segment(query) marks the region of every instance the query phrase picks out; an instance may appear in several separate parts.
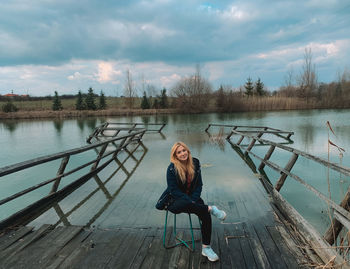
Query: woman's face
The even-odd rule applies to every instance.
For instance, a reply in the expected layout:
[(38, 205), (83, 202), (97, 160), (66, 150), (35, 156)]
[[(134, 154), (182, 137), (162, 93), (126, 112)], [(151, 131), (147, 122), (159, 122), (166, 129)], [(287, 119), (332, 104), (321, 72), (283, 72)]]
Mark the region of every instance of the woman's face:
[(183, 146), (179, 146), (176, 150), (176, 155), (177, 159), (181, 161), (182, 162), (186, 161), (188, 158), (188, 152)]

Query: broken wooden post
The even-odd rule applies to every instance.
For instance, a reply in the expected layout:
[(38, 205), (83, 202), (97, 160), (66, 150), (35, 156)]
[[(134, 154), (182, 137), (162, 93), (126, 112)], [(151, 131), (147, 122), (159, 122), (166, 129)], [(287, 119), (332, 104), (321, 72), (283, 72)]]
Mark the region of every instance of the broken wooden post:
[[(340, 232), (341, 231), (343, 226), (339, 220), (335, 218), (333, 218), (332, 222), (329, 227), (325, 233), (324, 238), (330, 245), (333, 245)], [(350, 194), (349, 190), (348, 190), (343, 200), (341, 201), (340, 206), (349, 211), (350, 207)]]
[(265, 167), (265, 163), (263, 162), (268, 160), (269, 160), (269, 159), (271, 156), (275, 148), (275, 145), (271, 145), (268, 151), (265, 156), (264, 155), (264, 161), (261, 162), (261, 163), (258, 169), (260, 170), (264, 168)]
[(59, 176), (55, 181), (50, 192), (50, 194), (56, 192), (58, 188), (60, 182), (65, 169), (69, 161), (70, 156), (68, 155), (62, 159), (61, 164), (58, 170), (57, 175), (58, 176)]
[(243, 134), (240, 139), (237, 143), (237, 145), (240, 145), (241, 141), (242, 142), (244, 138)]
[(108, 143), (107, 143), (103, 145), (97, 157), (96, 161), (91, 168), (91, 171), (95, 170), (97, 167), (104, 153), (107, 148), (107, 146), (110, 144)]
[[(285, 169), (288, 173), (291, 170), (295, 163), (298, 158), (299, 155), (295, 153), (293, 153), (293, 154), (286, 166)], [(275, 186), (275, 188), (278, 192), (281, 189), (288, 175), (282, 172), (281, 171), (281, 175)]]
[(253, 139), (246, 150), (246, 152), (250, 151), (251, 149), (254, 145), (256, 141), (256, 139)]

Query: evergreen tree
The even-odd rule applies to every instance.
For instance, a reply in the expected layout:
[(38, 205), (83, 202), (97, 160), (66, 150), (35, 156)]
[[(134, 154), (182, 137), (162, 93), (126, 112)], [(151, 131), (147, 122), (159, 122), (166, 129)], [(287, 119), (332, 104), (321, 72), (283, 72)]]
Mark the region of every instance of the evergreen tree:
[(225, 95), (224, 90), (221, 84), (219, 89), (218, 89), (216, 101), (216, 106), (219, 108), (223, 108), (225, 100)]
[(247, 81), (244, 86), (246, 90), (245, 93), (248, 97), (253, 95), (254, 86), (253, 85), (252, 79), (249, 76), (247, 80)]
[(52, 110), (57, 111), (57, 110), (61, 110), (63, 109), (60, 98), (59, 97), (57, 91), (55, 91), (55, 95), (53, 100), (52, 109)]
[(95, 96), (93, 92), (93, 89), (90, 87), (88, 91), (88, 93), (85, 100), (86, 105), (88, 110), (96, 110), (97, 108), (95, 102)]
[(77, 96), (76, 105), (75, 103), (76, 110), (84, 110), (86, 109), (86, 105), (84, 101), (83, 96), (80, 90), (79, 91)]
[(157, 109), (159, 108), (159, 103), (158, 98), (155, 98), (153, 103), (152, 108)]
[(101, 91), (99, 99), (99, 109), (100, 109), (102, 110), (107, 108), (106, 99), (102, 90)]
[(261, 81), (259, 77), (255, 84), (255, 89), (258, 96), (263, 96), (265, 94), (264, 89), (264, 85), (262, 81)]
[(159, 107), (162, 108), (167, 108), (168, 106), (168, 100), (166, 92), (166, 90), (164, 87), (162, 91), (161, 89), (161, 94), (159, 103)]
[(144, 92), (141, 104), (141, 108), (144, 109), (148, 109), (150, 108), (150, 104), (148, 99), (146, 95), (146, 92)]

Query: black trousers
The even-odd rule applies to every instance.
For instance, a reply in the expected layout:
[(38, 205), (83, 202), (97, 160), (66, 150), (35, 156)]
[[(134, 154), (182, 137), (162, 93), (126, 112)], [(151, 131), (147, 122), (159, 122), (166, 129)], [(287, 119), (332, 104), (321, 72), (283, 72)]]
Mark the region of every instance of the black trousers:
[(178, 199), (176, 200), (168, 206), (168, 210), (173, 213), (175, 214), (182, 213), (192, 213), (198, 216), (199, 220), (201, 221), (201, 225), (202, 243), (205, 245), (210, 245), (211, 240), (212, 224), (211, 216), (209, 212), (208, 211), (208, 205), (205, 205), (203, 200), (201, 198), (195, 203), (187, 201), (189, 200), (184, 200)]

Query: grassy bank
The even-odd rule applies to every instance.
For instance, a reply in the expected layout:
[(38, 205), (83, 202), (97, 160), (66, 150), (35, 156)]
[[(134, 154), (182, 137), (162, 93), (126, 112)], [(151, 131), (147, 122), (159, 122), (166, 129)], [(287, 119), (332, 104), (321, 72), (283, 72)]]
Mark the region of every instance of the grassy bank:
[(29, 119), (52, 118), (69, 118), (90, 117), (117, 116), (145, 115), (166, 114), (176, 113), (179, 112), (175, 109), (150, 109), (146, 110), (138, 109), (106, 109), (108, 110), (86, 111), (69, 110), (55, 111), (48, 110), (32, 111), (21, 111), (8, 113), (0, 112), (0, 119)]
[[(63, 110), (59, 111), (51, 111), (52, 100), (20, 101), (13, 101), (20, 111), (8, 113), (0, 112), (0, 119), (29, 119), (52, 118), (66, 118), (112, 116), (141, 115), (169, 114), (176, 113), (195, 113), (218, 112), (237, 112), (260, 111), (294, 110), (317, 109), (323, 109), (327, 108), (338, 109), (350, 108), (350, 100), (344, 99), (340, 101), (334, 102), (334, 100), (329, 99), (321, 101), (314, 98), (307, 99), (291, 97), (281, 97), (277, 96), (263, 97), (236, 97), (231, 99), (227, 99), (225, 103), (222, 107), (216, 107), (215, 98), (211, 98), (208, 106), (204, 108), (195, 110), (187, 107), (183, 107), (164, 109), (140, 109), (140, 100), (135, 100), (134, 105), (134, 109), (128, 109), (121, 98), (115, 98), (111, 97), (107, 98), (108, 109), (92, 111), (93, 110), (75, 110), (75, 99), (66, 99), (62, 100)], [(0, 102), (0, 107), (5, 103), (6, 102)]]

